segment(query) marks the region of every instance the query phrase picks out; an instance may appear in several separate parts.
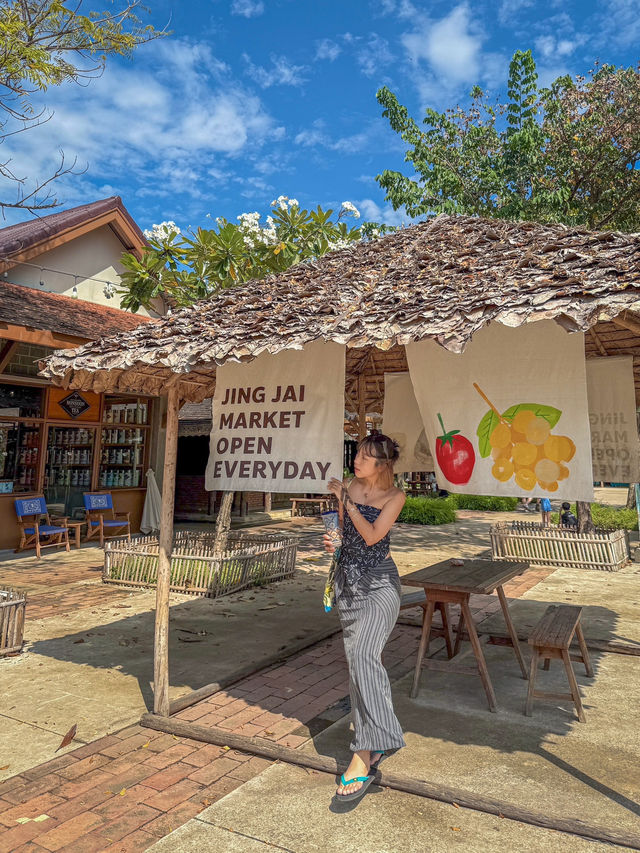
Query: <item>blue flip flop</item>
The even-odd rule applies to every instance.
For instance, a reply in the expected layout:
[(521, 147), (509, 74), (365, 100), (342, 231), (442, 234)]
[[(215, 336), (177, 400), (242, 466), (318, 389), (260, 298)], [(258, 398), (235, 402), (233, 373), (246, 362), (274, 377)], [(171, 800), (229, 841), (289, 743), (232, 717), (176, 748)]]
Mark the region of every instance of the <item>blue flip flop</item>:
[(380, 764), (384, 760), (388, 757), (384, 750), (371, 750), (372, 753), (376, 753), (379, 757), (375, 761), (370, 763), (370, 772), (376, 772)]
[(335, 796), (337, 801), (345, 801), (345, 802), (357, 800), (363, 795), (373, 780), (375, 774), (371, 774), (366, 776), (361, 776), (346, 780), (343, 773), (340, 778), (340, 784), (344, 787), (355, 782), (361, 782), (362, 784), (358, 790), (349, 794), (340, 794), (336, 792)]

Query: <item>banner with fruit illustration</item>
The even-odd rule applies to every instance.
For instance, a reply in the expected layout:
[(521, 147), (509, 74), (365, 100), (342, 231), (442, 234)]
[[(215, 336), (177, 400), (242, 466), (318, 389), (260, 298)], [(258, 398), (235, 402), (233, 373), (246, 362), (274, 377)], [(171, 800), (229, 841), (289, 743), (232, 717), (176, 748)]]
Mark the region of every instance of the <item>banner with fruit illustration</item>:
[(492, 495), (546, 497), (586, 501), (594, 499), (583, 334), (567, 333), (553, 321), (543, 321), (514, 328), (493, 324), (477, 333), (462, 355), (451, 353), (430, 340), (406, 345), (410, 376), (430, 446), (434, 448), (438, 483), (451, 491)]
[(400, 455), (394, 466), (394, 471), (398, 473), (409, 472), (435, 472), (435, 464), (427, 440), (425, 431), (415, 398), (409, 372), (385, 374), (384, 404), (382, 428), (383, 433), (391, 437), (398, 443)]

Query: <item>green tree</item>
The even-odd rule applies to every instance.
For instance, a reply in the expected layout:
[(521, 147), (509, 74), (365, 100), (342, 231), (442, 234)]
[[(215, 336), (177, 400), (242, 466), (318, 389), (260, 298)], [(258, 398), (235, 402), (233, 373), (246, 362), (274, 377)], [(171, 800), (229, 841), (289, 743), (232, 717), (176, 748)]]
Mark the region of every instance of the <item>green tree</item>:
[(141, 307), (152, 308), (154, 301), (160, 299), (171, 305), (184, 306), (226, 288), (254, 279), (261, 279), (282, 272), (297, 263), (313, 259), (362, 239), (372, 237), (391, 229), (372, 223), (363, 223), (360, 228), (349, 227), (344, 220), (349, 215), (359, 218), (359, 211), (349, 202), (344, 202), (336, 217), (332, 209), (303, 210), (296, 199), (281, 196), (272, 203), (272, 212), (262, 227), (258, 212), (241, 214), (236, 225), (222, 218), (216, 220), (217, 229), (197, 229), (196, 234), (182, 235), (174, 222), (161, 223), (145, 233), (149, 243), (140, 260), (128, 252), (121, 258), (126, 271), (121, 275), (122, 287), (118, 289), (121, 307), (135, 312)]
[(472, 89), (470, 107), (455, 107), (442, 113), (427, 108), (422, 129), (388, 88), (379, 89), (377, 97), (390, 124), (408, 146), (404, 159), (414, 167), (412, 177), (388, 169), (376, 178), (395, 209), (404, 206), (411, 217), (435, 213), (456, 213), (516, 220), (521, 219), (633, 231), (640, 227), (640, 68), (597, 67), (586, 77), (559, 76), (548, 88), (539, 89), (535, 63), (530, 51), (517, 51), (510, 62), (507, 102), (492, 105), (480, 87)]
[[(35, 105), (35, 99), (50, 87), (89, 79), (102, 73), (108, 57), (113, 55), (130, 56), (139, 45), (166, 34), (140, 22), (136, 13), (140, 6), (140, 0), (134, 0), (112, 10), (81, 12), (83, 0), (67, 3), (62, 0), (0, 0), (0, 143), (17, 134), (25, 132), (49, 120), (53, 113)], [(0, 176), (16, 189), (16, 200), (0, 199), (0, 209), (19, 208), (32, 212), (57, 206), (58, 202), (51, 190), (51, 183), (62, 175), (73, 172), (75, 164), (67, 165), (62, 152), (60, 163), (54, 174), (31, 188), (26, 187), (27, 178), (14, 174), (10, 158), (0, 163)]]

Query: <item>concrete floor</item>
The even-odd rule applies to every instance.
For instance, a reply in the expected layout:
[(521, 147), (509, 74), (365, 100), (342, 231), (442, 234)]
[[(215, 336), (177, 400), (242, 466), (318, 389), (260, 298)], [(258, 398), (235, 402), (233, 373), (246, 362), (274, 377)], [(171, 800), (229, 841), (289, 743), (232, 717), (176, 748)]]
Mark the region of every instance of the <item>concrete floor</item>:
[(458, 850), (470, 853), (589, 853), (603, 853), (613, 850), (610, 846), (394, 791), (373, 786), (355, 809), (332, 805), (335, 781), (327, 775), (287, 765), (274, 765), (151, 847), (149, 853), (270, 853), (277, 850), (292, 853), (447, 853)]
[[(383, 770), (484, 796), (560, 819), (577, 819), (623, 833), (640, 834), (640, 739), (637, 729), (637, 709), (640, 699), (637, 658), (610, 654), (593, 656), (595, 678), (589, 680), (576, 665), (588, 722), (580, 724), (568, 703), (536, 701), (532, 718), (522, 716), (526, 686), (510, 648), (489, 646), (486, 654), (500, 708), (496, 714), (489, 713), (479, 680), (430, 671), (424, 673), (417, 699), (409, 699), (410, 675), (394, 684), (394, 704), (405, 733), (407, 747), (386, 760)], [(223, 799), (151, 848), (156, 853), (229, 850), (250, 853), (275, 849), (305, 853), (420, 853), (449, 850), (531, 852), (606, 850), (611, 846), (374, 786), (355, 807), (331, 802), (336, 783), (331, 776), (286, 765), (276, 765)], [(349, 717), (345, 717), (300, 748), (304, 751), (347, 759), (350, 734)], [(539, 673), (545, 689), (566, 691), (563, 671), (556, 661), (549, 672)]]

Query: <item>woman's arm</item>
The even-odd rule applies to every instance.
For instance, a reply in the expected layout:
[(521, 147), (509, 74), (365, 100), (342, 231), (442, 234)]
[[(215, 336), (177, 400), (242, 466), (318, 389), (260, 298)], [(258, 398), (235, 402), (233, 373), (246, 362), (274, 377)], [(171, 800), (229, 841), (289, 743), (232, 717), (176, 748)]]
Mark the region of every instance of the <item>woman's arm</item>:
[(354, 526), (365, 542), (367, 546), (372, 546), (384, 538), (387, 534), (397, 519), (405, 503), (406, 495), (398, 490), (384, 505), (377, 519), (372, 523), (366, 520), (354, 502), (344, 490), (343, 494), (343, 500), (345, 508)]

